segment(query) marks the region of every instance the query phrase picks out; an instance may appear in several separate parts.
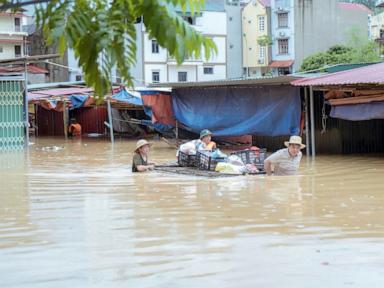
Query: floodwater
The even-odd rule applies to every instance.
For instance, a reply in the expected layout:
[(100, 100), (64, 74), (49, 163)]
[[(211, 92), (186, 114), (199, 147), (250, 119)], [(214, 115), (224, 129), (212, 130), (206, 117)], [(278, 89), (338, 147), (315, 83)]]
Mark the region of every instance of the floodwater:
[[(0, 287), (141, 287), (199, 287), (380, 287), (384, 287), (384, 156), (319, 156), (314, 164), (303, 159), (299, 177), (275, 177), (253, 176), (212, 179), (156, 173), (134, 175), (129, 171), (134, 142), (120, 141), (113, 146), (106, 141), (87, 140), (66, 142), (59, 138), (34, 139), (29, 153), (0, 154)], [(157, 141), (152, 152), (152, 160), (161, 163), (173, 159), (176, 151)]]

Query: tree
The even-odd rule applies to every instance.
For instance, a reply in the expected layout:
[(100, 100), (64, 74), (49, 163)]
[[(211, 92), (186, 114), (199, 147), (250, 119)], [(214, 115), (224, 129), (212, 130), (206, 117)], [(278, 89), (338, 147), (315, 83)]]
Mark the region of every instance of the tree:
[(366, 36), (358, 29), (352, 28), (349, 32), (349, 37), (348, 46), (340, 45), (335, 45), (331, 47), (325, 52), (320, 52), (305, 58), (301, 67), (301, 71), (308, 71), (320, 69), (326, 66), (330, 65), (354, 63), (360, 63), (375, 62), (380, 61), (380, 53), (378, 44), (374, 41), (368, 40)]
[[(104, 0), (33, 0), (29, 2), (48, 2), (37, 6), (36, 19), (38, 27), (41, 27), (48, 44), (57, 41), (60, 53), (64, 53), (67, 46), (73, 49), (79, 64), (83, 71), (86, 83), (95, 89), (96, 96), (102, 96), (109, 92), (111, 87), (111, 68), (116, 67), (124, 82), (132, 86), (132, 77), (129, 70), (136, 62), (136, 35), (135, 24), (138, 19), (142, 19), (149, 37), (156, 40), (160, 46), (166, 48), (171, 56), (175, 58), (178, 64), (182, 63), (185, 58), (190, 57), (199, 58), (202, 53), (208, 60), (212, 53), (217, 53), (216, 47), (212, 39), (205, 37), (196, 31), (172, 8), (177, 7), (181, 8), (182, 14), (199, 12), (204, 5), (204, 0)], [(0, 0), (0, 9), (18, 7), (22, 2), (18, 0)]]

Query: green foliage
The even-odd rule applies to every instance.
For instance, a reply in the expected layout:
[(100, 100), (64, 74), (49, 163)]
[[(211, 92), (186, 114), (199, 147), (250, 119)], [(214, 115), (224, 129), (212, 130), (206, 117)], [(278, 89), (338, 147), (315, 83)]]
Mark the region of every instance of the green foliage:
[(301, 67), (301, 71), (309, 71), (319, 69), (330, 65), (343, 64), (348, 64), (380, 61), (380, 53), (378, 45), (376, 42), (368, 40), (359, 30), (352, 28), (349, 33), (349, 40), (348, 46), (340, 45), (336, 45), (331, 47), (325, 52), (320, 52), (305, 58)]
[[(115, 66), (125, 84), (132, 85), (132, 77), (129, 70), (136, 62), (136, 36), (135, 21), (140, 18), (142, 19), (149, 37), (156, 40), (162, 48), (166, 48), (171, 56), (175, 58), (178, 64), (182, 63), (185, 58), (192, 57), (199, 58), (202, 53), (208, 60), (212, 53), (217, 53), (217, 49), (212, 39), (203, 36), (187, 23), (171, 7), (180, 7), (183, 13), (190, 12), (192, 15), (204, 7), (204, 0), (111, 0), (51, 0), (46, 4), (36, 7), (36, 19), (38, 27), (42, 29), (48, 44), (58, 41), (60, 53), (64, 53), (66, 47), (71, 47), (74, 51), (77, 60), (84, 73), (86, 83), (95, 89), (96, 96), (104, 96), (111, 88), (111, 70)], [(0, 0), (0, 4), (12, 2), (17, 2), (17, 0)]]
[(258, 43), (258, 45), (263, 46), (270, 46), (274, 43), (273, 42), (270, 36), (266, 35), (262, 35), (264, 36), (260, 36), (257, 41)]

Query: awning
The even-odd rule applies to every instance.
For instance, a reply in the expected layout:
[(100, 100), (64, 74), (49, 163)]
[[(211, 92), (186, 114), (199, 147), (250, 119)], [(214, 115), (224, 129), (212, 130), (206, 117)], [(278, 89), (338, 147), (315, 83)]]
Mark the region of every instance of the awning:
[(287, 68), (291, 66), (292, 66), (292, 65), (294, 61), (295, 60), (288, 60), (284, 61), (272, 61), (269, 66), (271, 68)]
[(315, 78), (294, 80), (291, 84), (295, 86), (320, 86), (345, 85), (374, 84), (384, 84), (384, 63), (379, 63), (355, 69), (333, 73)]

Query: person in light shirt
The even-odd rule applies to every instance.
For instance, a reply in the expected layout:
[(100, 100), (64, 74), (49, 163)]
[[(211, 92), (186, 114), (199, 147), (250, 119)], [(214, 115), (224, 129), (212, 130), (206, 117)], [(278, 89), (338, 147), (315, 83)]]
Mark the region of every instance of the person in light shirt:
[(267, 175), (272, 175), (272, 166), (273, 168), (273, 174), (278, 176), (291, 175), (295, 175), (299, 168), (302, 155), (301, 149), (305, 148), (305, 144), (302, 144), (302, 140), (300, 136), (291, 136), (289, 140), (284, 143), (287, 148), (281, 149), (277, 151), (268, 157), (264, 162), (264, 168)]

